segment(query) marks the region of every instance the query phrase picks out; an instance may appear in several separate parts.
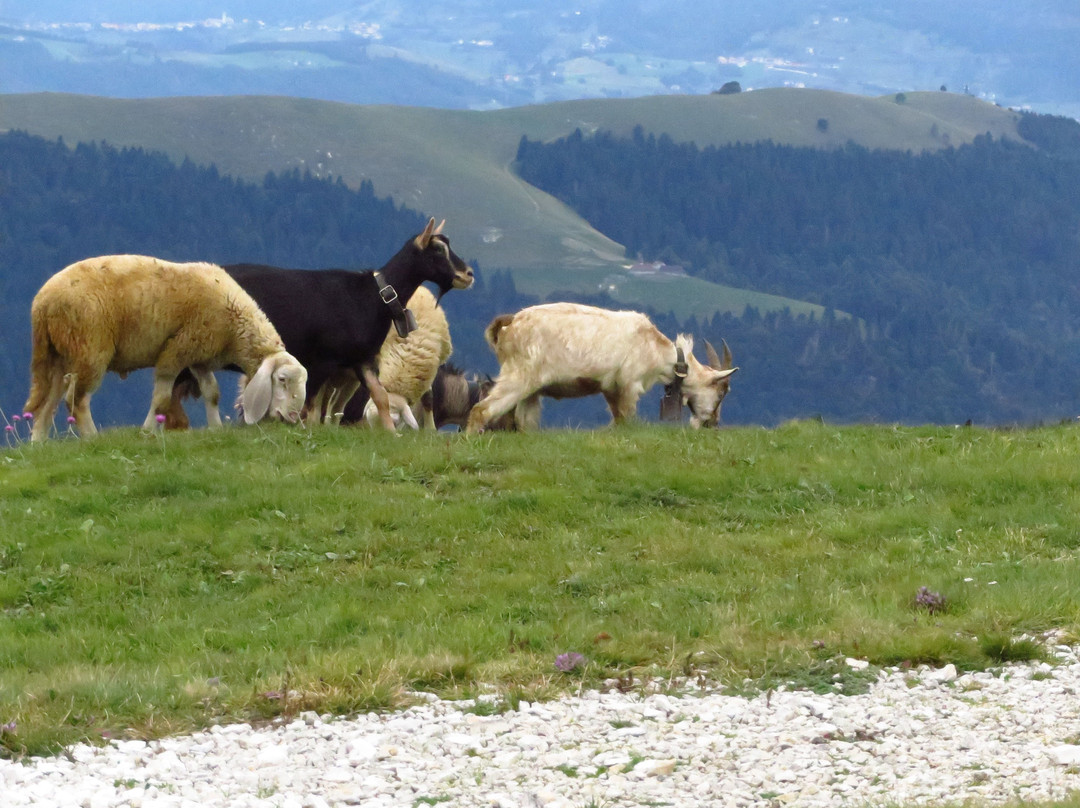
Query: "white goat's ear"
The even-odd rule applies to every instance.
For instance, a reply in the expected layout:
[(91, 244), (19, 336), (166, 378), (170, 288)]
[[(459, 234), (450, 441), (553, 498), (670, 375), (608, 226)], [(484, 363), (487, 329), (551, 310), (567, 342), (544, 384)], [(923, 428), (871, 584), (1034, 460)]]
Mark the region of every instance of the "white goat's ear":
[(738, 366), (718, 371), (717, 372), (716, 381), (721, 381), (726, 379), (734, 373), (739, 370)]
[(242, 401), (244, 412), (244, 419), (247, 424), (255, 424), (265, 416), (269, 410), (272, 397), (272, 376), (274, 365), (273, 356), (264, 359), (254, 377), (249, 381), (242, 394)]

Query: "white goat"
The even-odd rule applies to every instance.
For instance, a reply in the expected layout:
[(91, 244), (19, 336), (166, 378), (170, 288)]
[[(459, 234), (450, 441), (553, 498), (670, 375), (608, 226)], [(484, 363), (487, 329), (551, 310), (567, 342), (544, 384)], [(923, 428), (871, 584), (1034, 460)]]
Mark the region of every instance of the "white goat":
[[(390, 328), (377, 357), (379, 381), (390, 396), (391, 414), (397, 424), (403, 423), (413, 428), (418, 428), (417, 417), (423, 400), (430, 401), (429, 392), (440, 366), (452, 353), (452, 344), (447, 320), (433, 293), (422, 285), (414, 293), (406, 305), (414, 314), (417, 326), (407, 337), (401, 337), (395, 328)], [(374, 402), (368, 399), (362, 410), (346, 406), (359, 385), (359, 380), (352, 371), (332, 377), (315, 396), (315, 406), (320, 407), (323, 421), (339, 421), (339, 413), (343, 413), (342, 422), (355, 422), (361, 417), (373, 426), (379, 418)], [(422, 406), (423, 427), (434, 430), (435, 424), (431, 406)]]
[(491, 392), (472, 409), (466, 431), (479, 432), (490, 422), (514, 409), (517, 429), (535, 428), (539, 425), (540, 397), (567, 398), (603, 393), (616, 424), (635, 416), (639, 397), (657, 382), (680, 385), (680, 403), (690, 406), (692, 427), (711, 426), (718, 422), (720, 405), (729, 387), (729, 378), (738, 368), (722, 366), (710, 344), (710, 366), (700, 364), (692, 354), (693, 339), (680, 333), (674, 343), (662, 334), (644, 314), (630, 311), (612, 311), (574, 303), (555, 303), (529, 307), (515, 314), (497, 316), (484, 332), (502, 367)]
[(220, 426), (219, 391), (212, 371), (227, 365), (236, 366), (251, 378), (244, 390), (245, 418), (253, 423), (269, 411), (295, 422), (303, 405), (307, 371), (286, 350), (276, 330), (248, 294), (220, 267), (203, 263), (177, 264), (145, 256), (117, 255), (82, 260), (54, 274), (35, 295), (31, 310), (32, 332), (31, 388), (24, 410), (34, 414), (32, 441), (47, 438), (58, 403), (63, 397), (81, 435), (96, 433), (88, 404), (108, 370), (125, 377), (132, 370), (155, 367), (154, 390), (144, 429), (153, 429), (158, 415), (168, 412), (174, 379), (186, 367), (191, 369), (203, 392), (209, 426)]

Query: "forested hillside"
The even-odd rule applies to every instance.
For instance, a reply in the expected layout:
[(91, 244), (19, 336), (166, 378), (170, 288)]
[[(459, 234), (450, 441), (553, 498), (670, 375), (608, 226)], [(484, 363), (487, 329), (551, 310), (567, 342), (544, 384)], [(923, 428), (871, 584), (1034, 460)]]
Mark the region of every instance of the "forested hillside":
[[(521, 174), (583, 211), (597, 228), (649, 259), (659, 259), (726, 283), (813, 300), (854, 316), (810, 317), (754, 310), (679, 323), (668, 311), (651, 312), (662, 331), (728, 341), (741, 368), (723, 412), (725, 422), (773, 425), (785, 419), (820, 415), (832, 421), (1024, 423), (1072, 418), (1080, 411), (1080, 142), (1075, 122), (1032, 117), (1023, 123), (1029, 146), (990, 140), (926, 155), (849, 148), (825, 151), (760, 144), (701, 149), (660, 137), (575, 136), (549, 145), (523, 140), (518, 157)], [(22, 407), (28, 384), (30, 299), (47, 277), (70, 262), (102, 253), (136, 252), (174, 260), (259, 261), (295, 266), (367, 268), (380, 265), (423, 225), (424, 215), (375, 196), (370, 183), (353, 190), (337, 179), (319, 179), (294, 171), (246, 183), (189, 161), (177, 166), (161, 153), (88, 144), (68, 145), (15, 132), (0, 137), (0, 407), (8, 416)], [(492, 373), (498, 368), (481, 332), (492, 316), (531, 303), (498, 268), (481, 266), (475, 288), (445, 296), (459, 366)], [(102, 425), (142, 422), (151, 384), (137, 375), (123, 382), (111, 375), (95, 401), (94, 413)], [(545, 423), (594, 425), (608, 420), (601, 398), (582, 403), (545, 405)], [(616, 307), (602, 295), (557, 290), (548, 299), (576, 299)], [(642, 416), (656, 418), (658, 390), (641, 404)]]
[[(786, 377), (792, 402), (831, 418), (949, 422), (1026, 422), (1075, 416), (1080, 407), (1080, 124), (1067, 119), (1028, 115), (1020, 124), (1024, 138), (1042, 148), (982, 136), (970, 145), (924, 154), (866, 149), (852, 145), (833, 151), (758, 144), (703, 148), (637, 132), (631, 138), (576, 134), (549, 144), (522, 139), (517, 162), (521, 177), (565, 201), (598, 229), (650, 260), (662, 260), (714, 281), (821, 303), (860, 318), (863, 330), (747, 315), (707, 324), (706, 333), (725, 336), (756, 352), (763, 336), (778, 353), (760, 356), (740, 379), (739, 397), (775, 392), (776, 379), (758, 379), (763, 366)], [(798, 407), (775, 408), (772, 399), (756, 401), (762, 412), (781, 415)]]

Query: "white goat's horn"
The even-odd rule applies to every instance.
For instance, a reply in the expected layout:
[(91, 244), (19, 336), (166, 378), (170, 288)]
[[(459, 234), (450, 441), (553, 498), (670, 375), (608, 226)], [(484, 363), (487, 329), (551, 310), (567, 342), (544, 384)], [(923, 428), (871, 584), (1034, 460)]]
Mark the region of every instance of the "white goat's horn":
[(713, 346), (708, 340), (705, 340), (706, 353), (708, 365), (714, 369), (719, 370), (723, 369), (720, 358)]
[(705, 342), (706, 348), (707, 360), (710, 367), (717, 370), (726, 370), (732, 367), (732, 354), (725, 340), (722, 340), (723, 354), (723, 359), (718, 355), (715, 349), (707, 339)]

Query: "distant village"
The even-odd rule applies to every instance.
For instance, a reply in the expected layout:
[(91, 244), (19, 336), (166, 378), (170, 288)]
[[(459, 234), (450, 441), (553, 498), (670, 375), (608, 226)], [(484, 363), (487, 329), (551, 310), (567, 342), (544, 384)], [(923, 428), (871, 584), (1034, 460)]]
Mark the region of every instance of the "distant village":
[(629, 273), (636, 276), (652, 276), (675, 277), (683, 277), (687, 274), (682, 265), (667, 264), (661, 261), (657, 261), (649, 262), (639, 261), (628, 268)]

